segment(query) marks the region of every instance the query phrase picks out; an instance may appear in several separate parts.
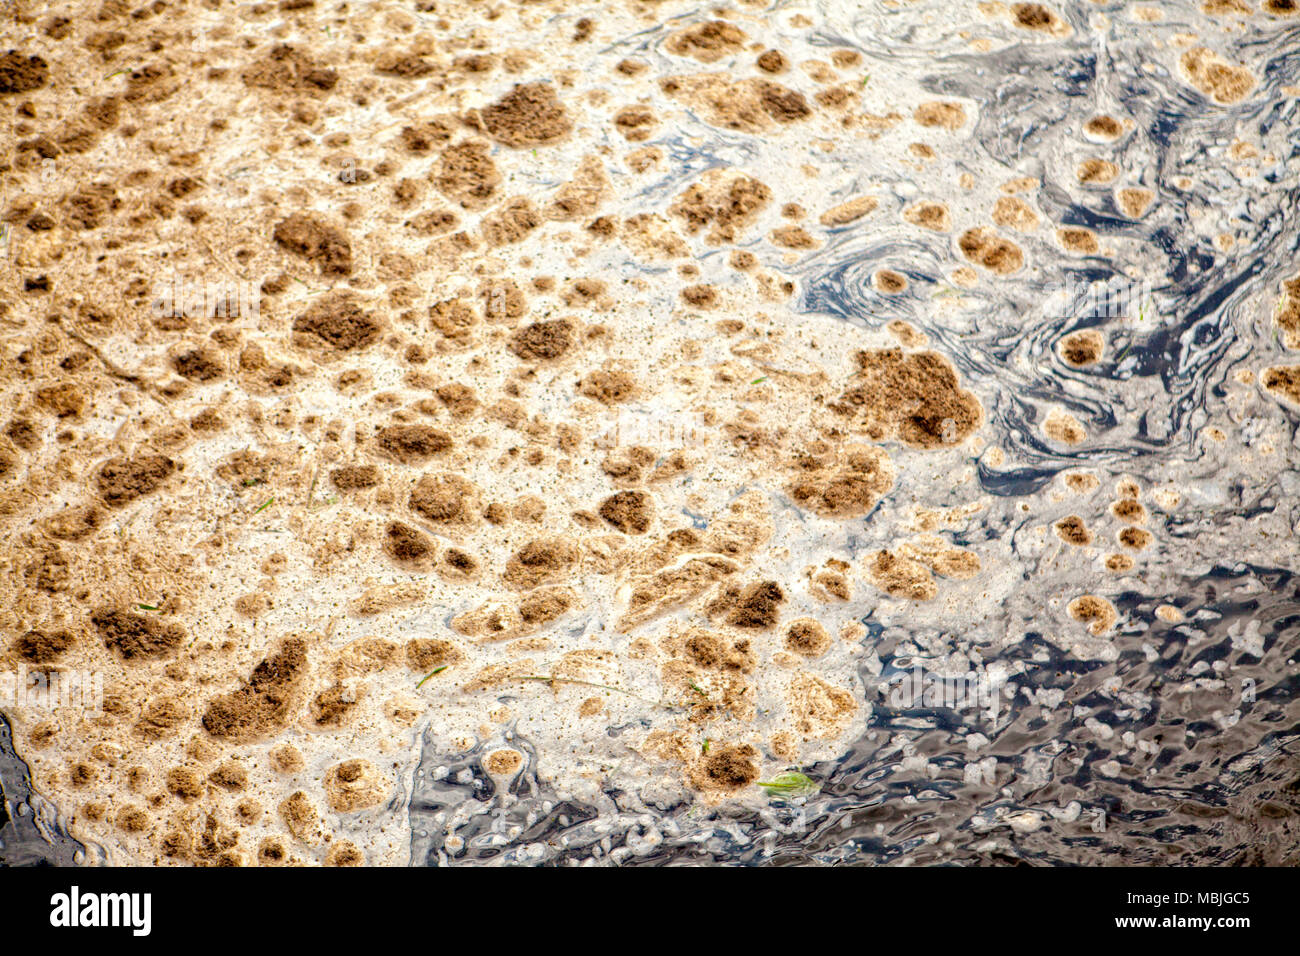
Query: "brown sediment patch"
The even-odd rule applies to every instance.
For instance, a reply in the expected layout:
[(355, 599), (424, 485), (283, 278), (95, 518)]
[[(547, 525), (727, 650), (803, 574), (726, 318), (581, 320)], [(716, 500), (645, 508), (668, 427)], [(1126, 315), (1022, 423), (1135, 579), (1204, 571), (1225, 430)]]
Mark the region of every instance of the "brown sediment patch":
[(34, 394), (36, 406), (60, 418), (78, 417), (84, 412), (86, 404), (86, 396), (82, 389), (70, 383), (60, 383), (55, 385), (40, 387)]
[(543, 217), (533, 202), (525, 197), (516, 197), (511, 199), (481, 221), (480, 226), (484, 239), (491, 248), (518, 242), (543, 223)]
[(822, 656), (831, 646), (832, 641), (821, 623), (811, 618), (800, 618), (787, 625), (785, 636), (785, 647), (792, 652), (808, 658), (816, 658)]
[(365, 690), (364, 686), (358, 689), (349, 688), (339, 683), (334, 683), (322, 689), (312, 696), (309, 702), (306, 723), (309, 728), (316, 730), (338, 730), (352, 725), (356, 715), (356, 709)]
[(27, 663), (42, 665), (56, 663), (75, 643), (73, 636), (67, 630), (53, 631), (41, 631), (31, 630), (13, 640), (9, 648), (19, 659)]
[(789, 63), (784, 54), (774, 48), (765, 51), (756, 58), (756, 65), (765, 72), (771, 74), (779, 74), (788, 69)]
[(577, 547), (570, 539), (559, 537), (545, 537), (530, 541), (513, 554), (508, 560), (502, 576), (506, 584), (516, 590), (527, 590), (546, 584), (556, 583), (566, 577), (577, 564), (580, 555)]
[(829, 209), (820, 216), (819, 221), (823, 226), (834, 227), (846, 225), (859, 219), (875, 210), (878, 205), (878, 199), (871, 196), (857, 196)]
[(567, 319), (558, 319), (533, 323), (518, 330), (512, 334), (509, 343), (510, 350), (520, 358), (526, 361), (545, 361), (558, 358), (568, 352), (574, 343), (575, 331), (573, 323)]
[(502, 177), (495, 163), (489, 154), (489, 144), (476, 140), (466, 140), (444, 149), (440, 155), (438, 163), (431, 172), (431, 181), (441, 193), (464, 208), (472, 211), (484, 208), (495, 196), (502, 182)]
[(1058, 38), (1068, 36), (1072, 31), (1070, 25), (1054, 11), (1040, 3), (1014, 3), (1010, 9), (1013, 24), (1019, 28), (1048, 33)]
[(349, 293), (333, 293), (323, 297), (294, 319), (292, 329), (299, 337), (299, 342), (306, 344), (320, 344), (331, 350), (348, 351), (365, 348), (378, 341), (383, 326), (374, 316), (364, 310), (355, 296)]
[(1071, 472), (1065, 474), (1064, 478), (1067, 486), (1070, 490), (1078, 494), (1086, 494), (1096, 490), (1100, 486), (1100, 481), (1095, 475), (1084, 472)]
[(579, 389), (581, 394), (607, 405), (613, 405), (631, 400), (637, 393), (636, 379), (628, 372), (616, 369), (598, 369), (589, 373), (580, 380)]
[(162, 697), (145, 703), (142, 715), (132, 728), (133, 735), (148, 741), (159, 740), (174, 734), (178, 728), (189, 719), (190, 713), (187, 707), (175, 697)]
[(72, 506), (45, 519), (43, 523), (43, 528), (46, 534), (58, 540), (78, 541), (95, 532), (101, 525), (104, 515), (100, 509), (92, 505)]
[(938, 232), (947, 232), (951, 230), (951, 220), (948, 208), (944, 203), (927, 201), (918, 203), (904, 209), (902, 215), (904, 220), (908, 223)]
[[(600, 207), (612, 193), (612, 186), (604, 163), (597, 154), (589, 154), (583, 158), (574, 171), (570, 180), (559, 188), (546, 208), (545, 213), (548, 219), (569, 222), (580, 221), (594, 215)], [(611, 217), (602, 217), (588, 225), (588, 231), (595, 235), (607, 235), (612, 232), (614, 221)], [(608, 229), (596, 223), (609, 223)]]
[(707, 752), (693, 761), (687, 771), (689, 780), (698, 790), (706, 792), (733, 793), (754, 783), (759, 777), (759, 769), (755, 762), (759, 755), (757, 750), (750, 745), (712, 744)]
[(1091, 117), (1083, 125), (1084, 134), (1093, 139), (1105, 141), (1112, 141), (1118, 138), (1124, 132), (1124, 126), (1121, 121), (1111, 116), (1102, 114)]
[(849, 573), (851, 566), (846, 562), (831, 557), (822, 567), (809, 567), (806, 571), (810, 584), (810, 592), (820, 600), (827, 601), (835, 600), (848, 601), (853, 596)]
[(519, 751), (508, 748), (504, 748), (493, 751), (486, 755), (483, 762), (484, 768), (489, 774), (496, 776), (504, 776), (513, 775), (523, 766), (524, 760), (523, 756)]
[(406, 642), (404, 652), (408, 668), (423, 674), (442, 666), (449, 666), (463, 660), (463, 654), (449, 641), (431, 638), (414, 638)]
[(168, 792), (186, 802), (192, 801), (203, 795), (206, 791), (206, 785), (204, 779), (196, 769), (191, 767), (173, 767), (166, 772), (165, 784)]
[[(452, 630), (462, 635), (479, 637), (485, 641), (497, 641), (518, 637), (524, 630), (522, 617), (516, 606), (493, 602), (489, 602), (456, 616), (451, 622)], [(480, 682), (481, 687), (489, 684)]]
[(621, 109), (614, 117), (615, 126), (624, 138), (631, 142), (642, 142), (649, 139), (659, 122), (652, 108), (645, 106), (635, 105)]
[(376, 59), (374, 65), (375, 72), (385, 75), (407, 79), (416, 79), (437, 72), (438, 68), (434, 63), (420, 56), (396, 51), (383, 51)]
[(1288, 17), (1300, 14), (1300, 3), (1295, 0), (1263, 0), (1261, 7), (1268, 14), (1279, 17)]
[(341, 491), (354, 491), (372, 488), (379, 483), (381, 476), (379, 469), (373, 465), (353, 465), (340, 467), (332, 470), (330, 477), (334, 486)]
[(191, 381), (202, 383), (222, 378), (226, 371), (225, 366), (218, 354), (213, 350), (200, 347), (184, 351), (171, 358), (171, 366), (177, 374)]
[(1064, 362), (1074, 367), (1082, 367), (1096, 363), (1103, 356), (1105, 341), (1104, 336), (1096, 329), (1085, 329), (1068, 334), (1057, 344), (1058, 353)]
[(429, 425), (389, 425), (379, 429), (375, 437), (375, 444), (384, 453), (403, 464), (415, 464), (422, 463), (448, 450), (453, 444), (452, 437), (446, 432)]
[(771, 232), (770, 237), (773, 244), (783, 248), (800, 250), (815, 249), (822, 244), (801, 227), (792, 225), (777, 228)]
[(281, 642), (278, 651), (258, 664), (244, 684), (233, 692), (213, 698), (208, 704), (201, 724), (210, 735), (234, 743), (243, 743), (272, 736), (286, 728), (300, 703), (308, 666), (307, 642), (300, 638), (289, 638)]
[(1133, 558), (1127, 555), (1115, 553), (1107, 556), (1105, 560), (1105, 564), (1108, 570), (1117, 573), (1123, 573), (1131, 570), (1135, 565)]
[[(746, 637), (734, 640), (696, 628), (691, 628), (683, 634), (673, 634), (660, 643), (663, 648), (678, 657), (687, 659), (694, 665), (705, 669), (746, 673), (753, 672), (755, 661), (750, 639)], [(665, 679), (676, 669), (670, 664), (665, 669)]]
[(914, 110), (913, 118), (916, 123), (924, 127), (954, 130), (961, 128), (966, 123), (966, 115), (964, 107), (958, 103), (946, 101), (933, 101), (918, 105)]
[(1097, 636), (1105, 633), (1113, 627), (1118, 617), (1117, 612), (1112, 603), (1105, 599), (1094, 595), (1083, 595), (1072, 600), (1068, 606), (1068, 612), (1075, 620), (1088, 624), (1090, 633)]
[(873, 276), (873, 285), (879, 291), (885, 294), (899, 294), (906, 290), (908, 283), (907, 278), (902, 274), (893, 270), (883, 269), (875, 272)]
[(1111, 504), (1111, 513), (1118, 519), (1128, 524), (1134, 525), (1145, 524), (1148, 520), (1148, 513), (1144, 506), (1132, 498), (1123, 498)]
[(17, 447), (27, 451), (35, 450), (41, 444), (36, 429), (32, 422), (23, 418), (14, 418), (5, 426), (4, 433)]
[(329, 806), (337, 813), (351, 813), (377, 805), (385, 799), (388, 793), (388, 788), (375, 765), (368, 760), (361, 758), (353, 758), (334, 765), (327, 769), (322, 782)]
[(463, 299), (447, 299), (431, 305), (429, 309), (430, 325), (453, 344), (466, 345), (472, 337), (474, 328), (480, 323), (478, 313)]
[(280, 818), (293, 837), (301, 842), (313, 846), (321, 844), (324, 839), (323, 826), (319, 811), (305, 792), (298, 789), (282, 802), (278, 808)]
[(1053, 440), (1068, 445), (1078, 445), (1087, 439), (1087, 433), (1083, 426), (1075, 417), (1060, 409), (1054, 407), (1045, 418), (1043, 426), (1044, 433)]
[(436, 544), (430, 536), (409, 525), (399, 521), (390, 521), (384, 530), (384, 550), (394, 560), (404, 563), (418, 563), (428, 559), (435, 553)]
[(708, 604), (707, 611), (711, 617), (721, 617), (731, 626), (748, 629), (767, 629), (775, 626), (779, 619), (779, 607), (786, 599), (784, 591), (776, 581), (769, 580), (752, 583), (743, 587), (733, 584), (725, 585), (717, 597)]
[(109, 459), (98, 470), (95, 477), (96, 488), (100, 496), (109, 507), (118, 508), (159, 489), (177, 469), (176, 464), (166, 456), (153, 454), (136, 456), (132, 458), (120, 457)]
[(702, 119), (714, 126), (754, 134), (761, 133), (771, 128), (772, 124), (784, 125), (810, 117), (814, 111), (803, 94), (769, 80), (750, 78), (733, 81), (727, 74), (714, 74), (668, 77), (659, 84), (666, 95), (698, 111)]
[(365, 857), (361, 850), (353, 843), (347, 840), (338, 840), (331, 844), (324, 861), (326, 866), (337, 867), (344, 867), (363, 866), (365, 862)]
[(273, 240), (284, 249), (317, 265), (322, 276), (331, 277), (345, 277), (351, 274), (353, 267), (352, 248), (348, 236), (340, 229), (327, 223), (318, 217), (302, 213), (295, 213), (278, 222), (272, 233)]
[(1238, 102), (1245, 98), (1255, 86), (1256, 80), (1249, 69), (1230, 63), (1217, 53), (1205, 47), (1196, 47), (1183, 53), (1179, 62), (1183, 74), (1192, 86), (1218, 104), (1230, 104)]
[(993, 222), (999, 226), (1012, 228), (1022, 232), (1031, 232), (1039, 226), (1039, 218), (1033, 209), (1028, 203), (1016, 196), (1001, 196), (995, 203), (991, 217)]
[[(320, 66), (315, 60), (290, 45), (281, 43), (272, 48), (267, 56), (253, 63), (242, 75), (243, 82), (248, 86), (284, 93), (297, 91), (312, 94), (331, 92), (338, 84), (338, 73), (333, 69)], [(149, 77), (141, 75), (142, 81), (147, 81)], [(155, 71), (158, 67), (145, 67)]]
[(1083, 227), (1064, 227), (1057, 230), (1056, 235), (1058, 242), (1062, 248), (1069, 252), (1087, 255), (1095, 255), (1101, 250), (1095, 233), (1090, 229)]
[(567, 587), (545, 586), (531, 591), (519, 601), (518, 610), (521, 621), (527, 628), (537, 628), (558, 619), (579, 604), (576, 593)]
[(642, 491), (621, 491), (605, 499), (598, 507), (598, 513), (605, 522), (625, 534), (645, 534), (649, 529), (654, 512), (652, 496)]
[(809, 117), (813, 111), (803, 94), (772, 82), (759, 80), (753, 82), (753, 89), (760, 105), (766, 115), (780, 124), (786, 124)]
[(445, 579), (458, 582), (465, 582), (473, 580), (477, 577), (480, 566), (480, 561), (470, 553), (455, 547), (450, 547), (441, 551), (437, 559), (436, 570)]
[(1260, 381), (1264, 388), (1270, 392), (1295, 404), (1300, 405), (1300, 365), (1294, 366), (1280, 366), (1267, 368), (1261, 376)]
[(999, 188), (1005, 194), (1010, 195), (1014, 195), (1024, 192), (1028, 192), (1036, 190), (1041, 185), (1040, 180), (1034, 177), (1022, 176), (1020, 177), (1015, 177), (1002, 184)]
[(894, 485), (896, 474), (888, 455), (878, 447), (858, 445), (845, 448), (838, 461), (809, 453), (796, 455), (789, 467), (796, 477), (786, 490), (797, 503), (825, 517), (842, 518), (859, 517), (868, 513), (885, 493)]
[(963, 442), (982, 422), (982, 408), (974, 393), (961, 389), (956, 372), (946, 358), (934, 351), (905, 353), (900, 349), (863, 350), (855, 356), (857, 371), (848, 388), (831, 407), (839, 413), (859, 420), (868, 436), (877, 441), (895, 438), (913, 447), (932, 448)]
[(1273, 318), (1275, 324), (1282, 333), (1285, 347), (1289, 349), (1300, 349), (1300, 276), (1282, 282), (1282, 295), (1275, 307)]
[(480, 509), (480, 496), (478, 488), (466, 478), (453, 474), (425, 475), (420, 479), (412, 491), (407, 505), (425, 520), (439, 524), (450, 523), (468, 524), (477, 522)]
[(1117, 190), (1116, 195), (1117, 205), (1126, 216), (1133, 219), (1139, 219), (1145, 215), (1154, 200), (1155, 194), (1149, 189), (1129, 187)]
[(705, 63), (713, 63), (725, 57), (736, 53), (743, 49), (747, 36), (742, 30), (732, 24), (719, 20), (713, 20), (693, 25), (671, 34), (665, 45), (669, 52), (679, 56), (691, 57)]
[(404, 126), (399, 135), (399, 141), (402, 149), (414, 155), (420, 156), (427, 155), (436, 147), (446, 145), (451, 139), (457, 126), (452, 118), (439, 118), (433, 120)]
[(1091, 156), (1076, 167), (1076, 178), (1081, 184), (1090, 185), (1097, 185), (1108, 184), (1114, 181), (1119, 173), (1119, 168), (1112, 162)]
[(530, 148), (553, 144), (565, 138), (573, 128), (565, 108), (559, 100), (552, 85), (543, 81), (517, 85), (497, 102), (471, 115), (471, 120), (479, 125), (496, 141), (513, 148)]
[(669, 214), (683, 221), (687, 232), (692, 235), (707, 229), (706, 240), (715, 244), (735, 241), (741, 232), (754, 221), (771, 200), (771, 190), (760, 181), (735, 171), (710, 170), (696, 183), (687, 188), (669, 208)]
[(11, 50), (0, 56), (0, 95), (19, 94), (42, 88), (48, 82), (49, 70), (48, 65), (44, 59), (37, 55), (27, 55), (15, 50)]
[(1024, 264), (1023, 252), (1016, 244), (1000, 236), (993, 230), (986, 227), (977, 227), (964, 231), (958, 239), (958, 247), (966, 259), (998, 275), (1009, 275), (1018, 271)]
[(91, 621), (99, 631), (106, 647), (113, 651), (128, 663), (157, 660), (173, 656), (185, 638), (185, 630), (178, 625), (161, 621), (156, 618), (110, 608), (101, 608), (91, 614)]
[(688, 558), (681, 564), (634, 579), (627, 610), (618, 623), (618, 629), (626, 631), (687, 603), (697, 597), (721, 579), (736, 572), (739, 566), (731, 560), (714, 556)]
[(1143, 550), (1149, 546), (1154, 539), (1152, 533), (1142, 528), (1132, 527), (1127, 527), (1118, 531), (1117, 538), (1124, 547), (1134, 550)]
[(1076, 546), (1085, 546), (1092, 543), (1093, 537), (1082, 518), (1076, 515), (1069, 515), (1055, 522), (1053, 526), (1056, 533), (1063, 541)]
[(897, 555), (887, 550), (880, 550), (871, 555), (864, 564), (864, 570), (869, 580), (878, 588), (893, 596), (918, 601), (929, 601), (937, 595), (937, 586), (928, 567), (918, 561)]
[(528, 312), (528, 298), (517, 283), (509, 279), (491, 279), (483, 282), (479, 287), (478, 294), (483, 300), (483, 312), (485, 319), (491, 322), (510, 323), (525, 316)]

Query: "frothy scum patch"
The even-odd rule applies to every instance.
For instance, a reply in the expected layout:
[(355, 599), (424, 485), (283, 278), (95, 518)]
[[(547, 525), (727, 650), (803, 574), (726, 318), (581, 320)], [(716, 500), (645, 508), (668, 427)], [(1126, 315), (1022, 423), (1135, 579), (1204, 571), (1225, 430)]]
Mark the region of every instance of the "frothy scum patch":
[[(17, 132), (3, 175), (3, 434), (0, 438), (0, 518), (6, 538), (0, 667), (55, 666), (104, 674), (103, 713), (13, 711), (17, 749), (78, 836), (118, 863), (405, 864), (412, 844), (406, 801), (425, 737), (452, 754), (480, 748), (483, 773), (503, 785), (527, 772), (564, 794), (593, 795), (607, 783), (709, 803), (766, 803), (763, 779), (841, 756), (869, 724), (874, 699), (861, 678), (870, 615), (934, 624), (996, 613), (1013, 556), (997, 539), (956, 533), (997, 500), (972, 477), (1003, 453), (988, 444), (1008, 414), (989, 369), (963, 355), (964, 310), (1046, 270), (1115, 253), (1062, 207), (1063, 189), (1115, 204), (1130, 221), (1160, 215), (1155, 192), (1122, 150), (1136, 123), (1090, 102), (1073, 118), (1071, 151), (1042, 164), (994, 161), (972, 144), (1001, 107), (949, 92), (940, 100), (903, 67), (881, 72), (860, 51), (819, 46), (814, 14), (768, 14), (750, 2), (685, 19), (681, 4), (616, 5), (579, 19), (557, 4), (326, 7), (305, 3), (249, 6), (232, 19), (185, 8), (100, 3), (47, 13), (19, 3), (25, 40), (0, 58), (0, 99)], [(1067, 598), (1062, 641), (1108, 640), (1122, 621), (1104, 573), (1137, 573), (1159, 537), (1148, 507), (1126, 494), (1089, 512), (1078, 500), (1046, 517), (1058, 544), (1083, 553), (1112, 538), (1120, 548)], [(984, 3), (969, 12), (969, 44), (1051, 47), (1085, 28), (1085, 20), (1041, 4)], [(1256, 92), (1256, 74), (1204, 45), (1171, 45), (1181, 79), (1221, 109)], [(807, 305), (820, 258), (880, 234), (890, 241), (845, 294), (851, 322)], [(1055, 455), (1083, 454), (1093, 436), (1078, 405), (1038, 394), (1022, 431)], [(1047, 358), (1082, 382), (1111, 363), (1111, 331), (1071, 323), (1049, 341)], [(1258, 373), (1265, 394), (1300, 404), (1300, 371), (1274, 363)], [(1297, 282), (1288, 282), (1273, 321), (1287, 348), (1297, 348)], [(1075, 471), (1059, 483), (1078, 499), (1096, 491), (1094, 475)]]

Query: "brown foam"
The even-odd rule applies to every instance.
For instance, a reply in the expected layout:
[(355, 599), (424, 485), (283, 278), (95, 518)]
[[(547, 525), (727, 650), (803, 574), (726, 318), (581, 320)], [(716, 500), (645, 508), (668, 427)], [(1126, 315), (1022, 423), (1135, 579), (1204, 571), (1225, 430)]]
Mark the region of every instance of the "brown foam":
[(1227, 104), (1238, 102), (1246, 97), (1254, 88), (1256, 81), (1252, 73), (1244, 67), (1232, 64), (1215, 52), (1205, 47), (1197, 47), (1185, 52), (1179, 60), (1179, 65), (1186, 79), (1197, 89), (1216, 103)]

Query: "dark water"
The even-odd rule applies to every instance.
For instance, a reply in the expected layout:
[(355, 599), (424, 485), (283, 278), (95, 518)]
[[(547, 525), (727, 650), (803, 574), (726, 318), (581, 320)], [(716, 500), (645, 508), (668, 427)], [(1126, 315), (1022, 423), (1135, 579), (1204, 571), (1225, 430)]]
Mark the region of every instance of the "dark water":
[(82, 846), (68, 835), (52, 806), (32, 790), (27, 768), (15, 753), (9, 723), (0, 715), (0, 865), (15, 866), (48, 865), (69, 866), (81, 863), (85, 858)]
[[(863, 672), (863, 692), (879, 701), (868, 733), (840, 760), (805, 769), (823, 788), (807, 802), (774, 801), (765, 811), (710, 811), (690, 804), (644, 805), (635, 794), (610, 791), (599, 804), (578, 804), (549, 794), (527, 770), (501, 794), (479, 766), (479, 751), (444, 757), (429, 742), (411, 809), (415, 861), (432, 865), (614, 862), (630, 865), (724, 862), (745, 864), (854, 863), (858, 864), (1291, 865), (1300, 863), (1300, 681), (1300, 579), (1283, 570), (1220, 568), (1186, 585), (1185, 601), (1214, 611), (1199, 640), (1189, 641), (1184, 627), (1159, 624), (1141, 595), (1130, 595), (1132, 619), (1152, 625), (1118, 637), (1119, 659), (1107, 665), (1073, 659), (1031, 632), (1011, 656), (1025, 665), (1017, 692), (991, 721), (980, 711), (920, 707), (893, 709), (880, 688), (894, 669), (908, 672), (915, 663), (885, 636), (877, 646), (885, 670), (879, 678)], [(1216, 665), (1231, 665), (1237, 686), (1192, 686), (1197, 674), (1213, 676)], [(1253, 622), (1258, 628), (1262, 658), (1234, 647), (1233, 638)], [(977, 756), (993, 764), (972, 781), (967, 771), (973, 734), (985, 735)], [(1058, 690), (1065, 704), (1045, 707), (1029, 695)], [(1254, 702), (1240, 702), (1240, 681), (1254, 680)], [(1039, 825), (1017, 829), (1012, 822), (1028, 812)], [(1112, 734), (1101, 740), (1088, 722), (1105, 724)], [(1124, 747), (1125, 734), (1149, 748)], [(435, 767), (447, 769), (441, 780), (427, 779)], [(532, 759), (526, 740), (512, 744)], [(1241, 708), (1231, 725), (1220, 718)]]

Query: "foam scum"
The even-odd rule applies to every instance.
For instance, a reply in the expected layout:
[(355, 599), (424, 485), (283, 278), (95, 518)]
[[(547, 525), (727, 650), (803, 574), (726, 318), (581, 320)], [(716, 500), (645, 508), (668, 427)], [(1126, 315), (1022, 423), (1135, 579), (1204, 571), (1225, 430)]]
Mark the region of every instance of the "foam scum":
[[(506, 783), (526, 770), (566, 794), (649, 785), (707, 806), (766, 804), (761, 780), (843, 754), (871, 720), (865, 619), (978, 629), (1019, 580), (1008, 538), (970, 533), (996, 501), (975, 476), (1004, 462), (993, 425), (1007, 414), (985, 368), (966, 361), (947, 316), (1059, 261), (1108, 255), (1125, 242), (1078, 224), (1032, 169), (969, 148), (989, 106), (874, 67), (806, 15), (741, 2), (684, 18), (681, 4), (438, 3), (18, 3), (0, 58), (4, 263), (0, 278), (0, 534), (0, 665), (102, 673), (103, 713), (13, 711), (16, 748), (77, 837), (117, 864), (404, 864), (410, 856), (409, 792), (425, 738), (454, 754), (481, 748), (484, 773)], [(1095, 468), (1075, 471), (1038, 496), (1064, 495), (1040, 531), (1096, 572), (1053, 601), (1054, 639), (1097, 656), (1124, 616), (1111, 598), (1162, 533), (1138, 490), (1097, 501)], [(1052, 175), (1075, 195), (1102, 198), (1136, 221), (1162, 202), (1119, 151), (1133, 124), (1088, 107)], [(854, 321), (805, 306), (807, 269), (829, 245), (878, 231), (899, 239), (868, 271)], [(1061, 43), (1087, 24), (1040, 4), (980, 3), (969, 10), (970, 46)], [(1159, 52), (1184, 85), (1219, 105), (1241, 102), (1261, 80), (1200, 41)], [(1044, 455), (1089, 447), (1099, 423), (1057, 394), (1024, 427)], [(1112, 330), (1080, 326), (1045, 347), (1072, 376), (1119, 361)], [(1260, 369), (1262, 392), (1300, 403), (1296, 366)], [(1297, 346), (1295, 281), (1275, 313), (1288, 347)], [(903, 163), (914, 186), (889, 188), (870, 170)], [(686, 163), (707, 136), (732, 145)]]

